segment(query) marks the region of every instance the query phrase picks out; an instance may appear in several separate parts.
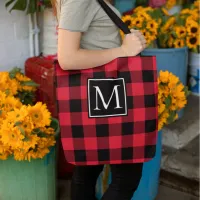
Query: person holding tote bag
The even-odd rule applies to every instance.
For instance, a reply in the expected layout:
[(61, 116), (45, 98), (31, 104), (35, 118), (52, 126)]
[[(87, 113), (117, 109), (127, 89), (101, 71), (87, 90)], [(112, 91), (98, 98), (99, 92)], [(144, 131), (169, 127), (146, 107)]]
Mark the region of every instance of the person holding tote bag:
[[(56, 66), (56, 84), (58, 108), (61, 131), (61, 135), (62, 143), (67, 161), (75, 165), (72, 181), (71, 194), (71, 200), (95, 200), (95, 187), (97, 179), (102, 171), (105, 164), (110, 164), (112, 175), (112, 182), (102, 198), (102, 200), (130, 200), (138, 186), (142, 175), (143, 163), (149, 161), (154, 157), (157, 134), (157, 79), (155, 63), (155, 58), (150, 57), (143, 60), (138, 56), (146, 47), (146, 42), (144, 37), (138, 30), (129, 30), (127, 26), (120, 20), (120, 14), (117, 9), (105, 0), (52, 0), (52, 4), (54, 8), (59, 23), (58, 40), (58, 62)], [(126, 36), (122, 42), (120, 37), (119, 28), (125, 32)], [(134, 67), (134, 63), (139, 63), (135, 66)]]

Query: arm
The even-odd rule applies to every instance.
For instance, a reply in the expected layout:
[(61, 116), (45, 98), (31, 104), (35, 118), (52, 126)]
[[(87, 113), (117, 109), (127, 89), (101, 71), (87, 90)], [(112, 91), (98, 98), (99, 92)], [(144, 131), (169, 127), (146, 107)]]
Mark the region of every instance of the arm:
[(58, 46), (58, 60), (62, 69), (65, 70), (75, 70), (92, 68), (103, 65), (115, 59), (115, 58), (125, 56), (125, 54), (121, 47), (112, 49), (104, 50), (90, 50), (80, 49), (80, 45), (81, 35), (83, 33), (77, 32), (71, 32), (67, 30), (61, 29), (59, 29)]

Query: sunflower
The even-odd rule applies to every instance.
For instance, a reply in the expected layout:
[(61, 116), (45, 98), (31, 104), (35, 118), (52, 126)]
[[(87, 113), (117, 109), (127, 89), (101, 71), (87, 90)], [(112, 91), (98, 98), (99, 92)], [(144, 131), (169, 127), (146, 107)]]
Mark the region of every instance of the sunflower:
[(170, 9), (176, 5), (176, 0), (168, 0), (166, 4), (166, 8), (169, 10)]
[(184, 15), (191, 14), (192, 10), (187, 8), (182, 10), (181, 9), (180, 15)]
[(199, 10), (200, 10), (200, 1), (198, 0), (194, 2), (194, 6)]
[(6, 152), (0, 153), (0, 160), (7, 160), (10, 154), (8, 151), (4, 151)]
[(38, 141), (41, 139), (36, 135), (29, 135), (28, 137), (27, 135), (23, 141), (23, 143), (21, 147), (19, 147), (25, 150), (23, 151), (27, 151), (31, 149), (35, 149), (35, 148), (38, 143)]
[(186, 100), (179, 101), (177, 102), (178, 110), (180, 110), (185, 107), (186, 103), (187, 105), (187, 100), (185, 99)]
[(196, 9), (191, 10), (191, 16), (188, 17), (191, 17), (193, 20), (198, 21), (199, 21), (199, 16), (200, 18), (199, 14), (199, 10), (195, 8)]
[(167, 9), (163, 7), (161, 9), (165, 16), (170, 16), (170, 15)]
[(122, 16), (122, 21), (127, 24), (129, 28), (132, 28), (133, 24), (133, 17), (130, 15), (124, 15), (126, 16)]
[(26, 151), (25, 153), (23, 149), (17, 149), (13, 151), (15, 152), (13, 153), (14, 155), (14, 159), (17, 161), (22, 161), (27, 159), (25, 159), (26, 157)]
[(190, 36), (192, 37), (188, 37), (187, 36), (186, 43), (189, 49), (197, 48), (198, 42), (199, 42), (198, 37), (199, 36)]
[(50, 121), (51, 115), (47, 108), (46, 104), (41, 104), (43, 103), (39, 102), (36, 105), (32, 106), (28, 106), (28, 112), (36, 128), (37, 127), (42, 127), (49, 126), (51, 121), (51, 119)]
[(160, 82), (164, 83), (168, 83), (169, 82), (169, 78), (170, 74), (168, 71), (162, 71), (161, 69), (159, 76)]
[(143, 25), (144, 20), (140, 17), (133, 18), (133, 22), (132, 20), (133, 26), (135, 26), (138, 28), (141, 28)]
[(173, 36), (169, 36), (168, 42), (168, 46), (171, 48), (172, 48), (174, 43), (174, 39)]
[(23, 122), (25, 118), (26, 116), (27, 118), (28, 113), (26, 107), (27, 106), (23, 106), (19, 109), (20, 108), (14, 108), (13, 111), (9, 112), (7, 115), (7, 119), (9, 119), (13, 121), (19, 122)]
[(54, 135), (55, 134), (55, 130), (54, 129), (50, 127), (46, 128), (47, 127), (44, 127), (40, 128), (41, 132), (43, 132), (48, 135)]
[(24, 91), (22, 90), (26, 91), (31, 92), (34, 91), (32, 92), (36, 91), (36, 87), (30, 86), (25, 86), (27, 85), (23, 86), (22, 86), (21, 90)]
[(167, 22), (168, 23), (166, 23), (168, 27), (172, 26), (176, 21), (176, 19), (173, 15), (173, 17), (170, 17)]
[(157, 33), (158, 25), (158, 23), (154, 20), (152, 20), (148, 22), (147, 25), (147, 29), (151, 30), (152, 32)]
[(17, 73), (15, 77), (19, 82), (22, 82), (31, 81), (31, 79), (25, 76), (21, 73)]
[(40, 140), (38, 142), (38, 148), (43, 149), (43, 148), (47, 148), (55, 145), (55, 141), (56, 142), (54, 137), (50, 137), (46, 138), (40, 138)]
[(186, 34), (186, 28), (183, 26), (176, 26), (175, 28), (175, 32), (178, 38), (185, 38)]
[(195, 35), (199, 33), (199, 27), (198, 23), (197, 23), (193, 21), (193, 23), (191, 20), (191, 24), (187, 27), (187, 31), (188, 35)]
[(169, 81), (168, 86), (170, 90), (175, 87), (176, 87), (176, 86), (180, 81), (180, 79), (176, 76), (171, 73), (169, 75)]
[(11, 111), (15, 108), (20, 108), (22, 106), (21, 102), (17, 99), (11, 96), (10, 96), (6, 98), (4, 103), (3, 110), (8, 111), (6, 112)]
[(158, 130), (161, 130), (163, 128), (164, 124), (163, 120), (161, 119), (163, 118), (159, 118), (158, 125)]
[(5, 145), (9, 145), (13, 148), (20, 148), (22, 145), (22, 140), (24, 139), (24, 135), (23, 134), (18, 128), (19, 127), (14, 127), (14, 124), (10, 123), (8, 122), (10, 121), (4, 120), (3, 124), (2, 124), (0, 132), (1, 140)]
[(145, 8), (141, 6), (137, 6), (139, 7), (134, 8), (133, 12), (136, 13), (141, 11)]
[(176, 39), (174, 42), (174, 47), (177, 48), (181, 48), (185, 46), (185, 41), (182, 39)]
[(165, 33), (169, 31), (172, 25), (174, 25), (174, 24), (176, 21), (175, 17), (170, 17), (167, 21), (163, 26), (161, 29), (161, 32)]
[(1, 102), (0, 103), (5, 100), (6, 96), (6, 94), (0, 90), (0, 98)]
[(0, 84), (3, 84), (8, 81), (9, 77), (9, 73), (7, 72), (0, 72)]
[(24, 130), (26, 134), (31, 134), (32, 130), (34, 129), (34, 125), (31, 119), (29, 117), (27, 118), (22, 122), (23, 123), (18, 126), (20, 127)]
[(30, 161), (31, 158), (36, 159), (40, 158), (40, 159), (47, 155), (50, 151), (49, 148), (36, 148), (35, 150), (31, 150), (27, 153), (27, 157), (28, 157)]
[(142, 12), (137, 13), (137, 16), (141, 18), (143, 18), (147, 20), (151, 20), (151, 16), (145, 12), (144, 11), (140, 11)]
[(141, 30), (141, 31), (144, 36), (146, 40), (148, 46), (152, 41), (152, 40), (150, 32), (146, 29), (145, 29)]
[(164, 105), (163, 103), (158, 106), (158, 111), (159, 115), (164, 112), (165, 108), (166, 108), (165, 103)]

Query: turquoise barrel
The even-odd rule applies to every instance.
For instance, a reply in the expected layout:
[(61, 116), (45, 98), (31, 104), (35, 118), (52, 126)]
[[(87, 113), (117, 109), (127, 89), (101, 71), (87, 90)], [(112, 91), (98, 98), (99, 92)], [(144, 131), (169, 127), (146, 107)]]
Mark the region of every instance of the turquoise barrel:
[[(173, 74), (177, 76), (184, 85), (187, 85), (187, 81), (188, 65), (188, 48), (186, 47), (182, 47), (184, 48), (175, 48), (161, 49), (157, 48), (153, 49), (147, 49), (144, 51), (142, 53), (143, 56), (156, 56), (157, 65), (158, 71), (163, 70), (165, 71), (166, 70), (173, 73)], [(177, 114), (179, 114), (179, 118), (181, 118), (182, 117), (184, 113), (184, 109), (183, 109)]]
[[(56, 181), (57, 177), (56, 168), (56, 147), (52, 147), (50, 152), (45, 158), (41, 159), (32, 160), (31, 162), (25, 161), (15, 161), (11, 156), (9, 159), (4, 161), (0, 160), (0, 200), (56, 200)], [(54, 119), (53, 121), (54, 127), (57, 126), (56, 131), (56, 137), (58, 137), (59, 132), (59, 128), (58, 121)]]
[(115, 0), (115, 7), (122, 13), (123, 13), (130, 10), (135, 7), (136, 0)]

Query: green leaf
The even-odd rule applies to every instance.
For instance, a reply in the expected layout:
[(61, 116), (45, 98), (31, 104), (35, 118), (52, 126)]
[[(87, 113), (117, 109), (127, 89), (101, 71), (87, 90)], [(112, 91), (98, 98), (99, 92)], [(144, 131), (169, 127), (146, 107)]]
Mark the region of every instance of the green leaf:
[(35, 81), (29, 80), (31, 81), (27, 81), (21, 82), (22, 87), (23, 86), (29, 86), (38, 87), (40, 85), (34, 82)]
[(18, 128), (23, 135), (25, 135), (25, 132), (23, 128), (22, 127), (18, 127)]
[(187, 98), (191, 93), (188, 88), (189, 87), (185, 86), (184, 91)]
[(165, 100), (166, 109), (168, 109), (170, 106), (172, 102), (172, 100), (171, 96), (168, 96)]
[(178, 17), (176, 21), (177, 25), (181, 26), (185, 26), (186, 20), (187, 19)]
[(11, 0), (9, 1), (5, 4), (5, 6), (6, 8), (14, 2), (15, 2), (15, 0)]
[(170, 111), (169, 114), (169, 116), (167, 120), (167, 123), (170, 124), (173, 122), (174, 122), (176, 114), (176, 111)]
[(26, 137), (22, 140), (25, 142), (29, 141), (31, 140), (27, 137)]
[(22, 124), (22, 122), (17, 121), (19, 122), (17, 122), (13, 125), (18, 126)]
[(2, 115), (3, 111), (1, 109), (0, 112), (0, 117)]
[(21, 73), (21, 69), (17, 67), (15, 67), (9, 72), (9, 76), (12, 80), (13, 79), (15, 78), (17, 73)]
[(7, 89), (4, 91), (7, 96), (10, 94), (10, 91), (11, 90)]
[(41, 132), (42, 131), (38, 128), (37, 128), (33, 130), (32, 133), (33, 134), (37, 134)]
[(25, 10), (27, 6), (27, 2), (28, 4), (27, 0), (17, 0), (15, 4), (11, 9), (10, 12), (13, 10), (16, 10), (25, 11)]
[(175, 31), (172, 31), (171, 33), (176, 39), (178, 37)]

